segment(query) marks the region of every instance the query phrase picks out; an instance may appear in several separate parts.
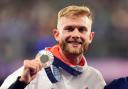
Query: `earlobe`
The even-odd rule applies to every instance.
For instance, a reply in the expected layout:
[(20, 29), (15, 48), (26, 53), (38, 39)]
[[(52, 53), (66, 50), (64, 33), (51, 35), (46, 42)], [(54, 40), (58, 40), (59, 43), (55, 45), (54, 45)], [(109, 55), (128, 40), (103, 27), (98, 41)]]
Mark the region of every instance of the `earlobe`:
[(57, 42), (59, 41), (59, 33), (57, 29), (53, 29), (53, 33), (54, 37)]

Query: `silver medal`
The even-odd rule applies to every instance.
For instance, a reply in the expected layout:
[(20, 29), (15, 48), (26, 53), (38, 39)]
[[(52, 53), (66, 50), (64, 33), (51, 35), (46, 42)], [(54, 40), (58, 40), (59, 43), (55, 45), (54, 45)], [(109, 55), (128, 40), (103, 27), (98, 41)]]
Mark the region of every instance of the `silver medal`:
[(39, 51), (39, 52), (36, 56), (36, 58), (40, 59), (40, 60), (42, 63), (44, 68), (46, 68), (50, 66), (53, 62), (54, 57), (53, 56), (51, 52), (47, 50), (43, 50)]

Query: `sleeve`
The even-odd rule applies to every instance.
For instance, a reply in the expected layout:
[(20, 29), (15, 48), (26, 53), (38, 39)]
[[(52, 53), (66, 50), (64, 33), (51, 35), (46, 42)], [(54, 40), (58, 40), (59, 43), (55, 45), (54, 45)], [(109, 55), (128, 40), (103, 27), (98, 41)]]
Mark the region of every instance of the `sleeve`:
[(23, 72), (23, 67), (20, 68), (6, 78), (0, 88), (1, 89), (7, 89), (16, 81), (19, 76), (21, 76), (22, 70)]
[(121, 77), (123, 78), (116, 79), (114, 80), (103, 88), (106, 89), (128, 89), (128, 77)]
[(26, 83), (19, 81), (20, 76), (19, 78), (18, 76), (17, 80), (7, 89), (23, 89), (28, 85)]

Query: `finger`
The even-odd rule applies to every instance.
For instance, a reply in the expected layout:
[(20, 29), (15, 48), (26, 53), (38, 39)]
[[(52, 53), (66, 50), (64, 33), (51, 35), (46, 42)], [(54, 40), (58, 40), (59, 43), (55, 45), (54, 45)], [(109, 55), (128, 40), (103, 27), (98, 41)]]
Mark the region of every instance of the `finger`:
[(42, 63), (38, 60), (31, 60), (27, 62), (30, 62), (26, 64), (28, 65), (27, 66), (31, 68), (32, 69), (36, 69), (37, 72), (41, 70), (42, 68)]
[(37, 68), (39, 72), (42, 68), (42, 64), (40, 60), (33, 60), (33, 65), (34, 63)]
[(31, 61), (33, 60), (25, 60), (24, 63), (24, 69), (26, 70), (30, 69), (28, 70), (32, 73), (36, 73), (37, 71), (38, 70), (36, 65), (34, 65), (36, 64)]

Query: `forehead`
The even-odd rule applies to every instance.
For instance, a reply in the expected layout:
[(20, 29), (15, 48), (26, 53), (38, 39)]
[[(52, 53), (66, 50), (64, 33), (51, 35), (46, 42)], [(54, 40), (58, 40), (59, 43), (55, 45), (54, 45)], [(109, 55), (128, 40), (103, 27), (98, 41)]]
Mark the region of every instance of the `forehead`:
[(61, 17), (58, 21), (57, 28), (64, 28), (66, 26), (84, 26), (88, 28), (90, 28), (92, 23), (90, 19), (86, 16), (79, 17), (73, 16), (75, 17)]

